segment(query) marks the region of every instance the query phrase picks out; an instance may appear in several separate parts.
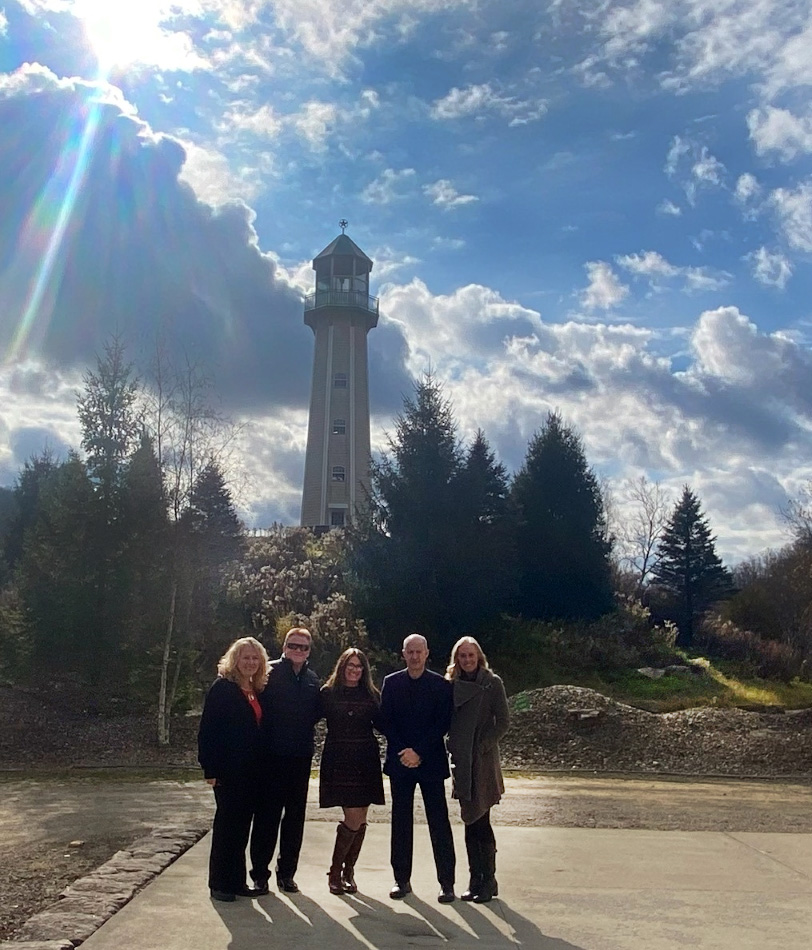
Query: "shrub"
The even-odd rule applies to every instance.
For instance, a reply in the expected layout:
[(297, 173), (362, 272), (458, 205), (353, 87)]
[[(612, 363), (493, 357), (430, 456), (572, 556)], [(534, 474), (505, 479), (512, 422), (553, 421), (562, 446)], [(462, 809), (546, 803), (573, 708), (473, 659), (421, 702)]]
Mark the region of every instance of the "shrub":
[(752, 631), (739, 628), (732, 622), (714, 614), (705, 616), (701, 622), (697, 634), (696, 646), (714, 656), (742, 663), (748, 666), (755, 674), (764, 678), (789, 682), (803, 671), (803, 656), (786, 644), (762, 638)]
[(648, 610), (637, 602), (622, 600), (615, 611), (592, 622), (563, 623), (534, 621), (505, 617), (501, 636), (489, 654), (493, 664), (506, 681), (509, 692), (550, 685), (596, 673), (616, 673), (630, 668), (666, 662), (675, 659), (674, 648), (677, 630), (673, 625), (652, 626)]

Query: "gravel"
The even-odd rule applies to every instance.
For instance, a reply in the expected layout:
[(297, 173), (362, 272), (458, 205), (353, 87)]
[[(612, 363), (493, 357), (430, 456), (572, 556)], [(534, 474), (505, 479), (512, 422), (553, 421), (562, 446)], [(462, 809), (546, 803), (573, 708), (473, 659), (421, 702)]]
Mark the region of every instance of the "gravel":
[(673, 773), (689, 775), (745, 777), (806, 777), (812, 773), (812, 709), (792, 711), (754, 712), (733, 708), (716, 709), (704, 707), (663, 714), (651, 713), (617, 702), (585, 687), (555, 686), (519, 694), (511, 698), (511, 729), (500, 745), (504, 766), (527, 771), (584, 770), (619, 773)]

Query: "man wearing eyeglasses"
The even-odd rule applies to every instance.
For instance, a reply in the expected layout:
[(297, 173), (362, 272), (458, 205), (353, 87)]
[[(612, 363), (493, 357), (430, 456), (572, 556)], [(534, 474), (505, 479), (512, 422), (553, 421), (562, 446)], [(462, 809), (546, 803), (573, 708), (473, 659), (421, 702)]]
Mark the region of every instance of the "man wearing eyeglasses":
[(251, 874), (258, 894), (267, 894), (271, 861), (279, 838), (276, 877), (278, 889), (290, 893), (299, 892), (295, 879), (304, 830), (309, 779), (314, 748), (314, 726), (320, 717), (319, 679), (308, 666), (312, 640), (310, 632), (305, 627), (293, 627), (285, 636), (282, 657), (269, 665), (269, 680), (261, 695), (264, 757), (261, 797), (255, 814), (250, 844)]

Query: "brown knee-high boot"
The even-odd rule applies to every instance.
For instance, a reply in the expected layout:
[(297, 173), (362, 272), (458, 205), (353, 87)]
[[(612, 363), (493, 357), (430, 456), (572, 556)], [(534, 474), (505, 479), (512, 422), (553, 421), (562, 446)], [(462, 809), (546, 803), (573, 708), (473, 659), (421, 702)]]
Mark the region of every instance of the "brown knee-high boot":
[(348, 826), (341, 822), (336, 827), (336, 839), (330, 867), (328, 874), (328, 883), (330, 892), (334, 894), (342, 894), (345, 890), (342, 880), (342, 870), (347, 853), (356, 838), (357, 832), (353, 832)]
[(358, 858), (365, 837), (367, 825), (364, 822), (354, 833), (354, 838), (349, 847), (344, 859), (344, 866), (342, 872), (342, 882), (345, 893), (355, 894), (358, 889), (354, 879), (354, 868)]

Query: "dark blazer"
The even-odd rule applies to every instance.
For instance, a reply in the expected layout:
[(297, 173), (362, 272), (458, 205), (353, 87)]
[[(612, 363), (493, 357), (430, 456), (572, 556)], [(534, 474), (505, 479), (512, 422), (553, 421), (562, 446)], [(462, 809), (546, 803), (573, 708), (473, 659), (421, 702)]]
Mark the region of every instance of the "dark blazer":
[(263, 714), (263, 742), (266, 752), (275, 756), (312, 757), (314, 750), (314, 725), (322, 716), (320, 701), (320, 683), (317, 675), (305, 663), (297, 676), (290, 661), (284, 657), (270, 663), (268, 682), (260, 697)]
[(198, 757), (206, 778), (215, 778), (224, 783), (235, 778), (240, 778), (256, 769), (261, 755), (261, 732), (253, 710), (238, 684), (219, 676), (210, 687), (205, 700), (198, 733)]
[[(417, 680), (411, 680), (406, 669), (384, 677), (381, 698), (381, 710), (384, 732), (387, 738), (387, 749), (384, 770), (392, 779), (413, 776), (418, 779), (446, 779), (450, 773), (444, 739), (449, 727), (453, 710), (453, 697), (452, 684), (436, 673), (426, 670)], [(412, 748), (421, 758), (421, 764), (414, 770), (401, 765), (398, 753), (405, 748)]]

